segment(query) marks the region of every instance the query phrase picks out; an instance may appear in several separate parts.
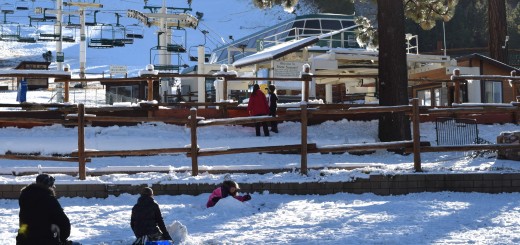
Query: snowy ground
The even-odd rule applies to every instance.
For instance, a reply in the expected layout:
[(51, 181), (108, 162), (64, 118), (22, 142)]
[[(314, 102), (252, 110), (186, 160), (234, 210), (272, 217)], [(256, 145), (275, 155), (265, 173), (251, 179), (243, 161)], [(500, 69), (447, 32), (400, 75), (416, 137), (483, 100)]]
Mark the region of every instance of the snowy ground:
[[(215, 208), (205, 209), (209, 193), (196, 196), (157, 196), (166, 222), (180, 244), (469, 244), (518, 244), (520, 240), (520, 207), (519, 194), (439, 193), (420, 193), (401, 196), (386, 196), (345, 194), (292, 196), (261, 192), (252, 194), (253, 199), (244, 205), (231, 199), (219, 202)], [(141, 169), (169, 170), (169, 173), (114, 174), (88, 178), (80, 182), (76, 176), (56, 174), (56, 184), (87, 183), (135, 183), (220, 183), (225, 176), (205, 173), (204, 169), (239, 169), (299, 167), (300, 155), (255, 154), (251, 153), (199, 158), (201, 174), (195, 177), (181, 170), (191, 167), (191, 160), (182, 154), (123, 158), (114, 157), (94, 158), (87, 166), (90, 171)], [(298, 172), (274, 173), (262, 175), (236, 173), (230, 176), (239, 183), (274, 182), (347, 181), (354, 178), (367, 178), (369, 174), (396, 174), (413, 172), (413, 155), (403, 156), (381, 151), (372, 154), (359, 156), (347, 154), (309, 154), (309, 166), (322, 166), (324, 170), (310, 172), (308, 176), (301, 176)], [(71, 239), (86, 244), (130, 244), (134, 239), (129, 225), (130, 211), (139, 196), (125, 194), (104, 199), (59, 198), (73, 225)], [(190, 143), (190, 133), (185, 127), (158, 123), (150, 123), (129, 127), (86, 127), (86, 148), (91, 149), (106, 150), (181, 147)], [(0, 155), (8, 151), (25, 153), (40, 152), (44, 155), (69, 153), (77, 148), (77, 129), (56, 125), (29, 129), (0, 128)], [(230, 147), (294, 144), (299, 144), (300, 126), (296, 121), (279, 124), (280, 133), (265, 137), (255, 137), (253, 128), (237, 126), (200, 127), (198, 142), (201, 148)], [(465, 153), (425, 153), (421, 156), (425, 173), (519, 172), (519, 162), (496, 159), (493, 154), (473, 158)], [(333, 144), (377, 142), (377, 122), (357, 122), (344, 120), (336, 122), (327, 122), (309, 127), (309, 141), (320, 146)], [(30, 184), (36, 176), (12, 176), (12, 172), (30, 169), (64, 169), (77, 168), (75, 163), (0, 160), (0, 183)], [(0, 200), (0, 244), (13, 244), (18, 226), (18, 207), (17, 200)], [(491, 142), (496, 142), (496, 136), (504, 131), (518, 130), (518, 124), (479, 125), (479, 136)], [(435, 144), (435, 127), (433, 123), (421, 123), (421, 140)], [(335, 170), (334, 166), (365, 165), (365, 167), (353, 170)], [(46, 98), (41, 93), (33, 98)]]
[[(489, 194), (444, 192), (411, 194), (403, 196), (378, 196), (371, 194), (356, 195), (349, 194), (294, 196), (263, 193), (253, 193), (251, 202), (243, 204), (231, 199), (224, 199), (214, 207), (208, 209), (204, 206), (208, 195), (190, 196), (161, 196), (155, 197), (161, 207), (165, 221), (174, 239), (182, 244), (412, 244), (518, 244), (520, 240), (520, 201), (518, 194)], [(71, 239), (86, 244), (131, 244), (134, 238), (129, 223), (131, 208), (139, 197), (125, 194), (118, 197), (110, 197), (106, 199), (59, 198), (73, 225)], [(1, 200), (0, 216), (3, 221), (0, 225), (0, 244), (13, 244), (18, 224), (18, 206), (16, 200)], [(187, 232), (181, 229), (172, 229), (178, 227), (178, 222), (185, 226)]]

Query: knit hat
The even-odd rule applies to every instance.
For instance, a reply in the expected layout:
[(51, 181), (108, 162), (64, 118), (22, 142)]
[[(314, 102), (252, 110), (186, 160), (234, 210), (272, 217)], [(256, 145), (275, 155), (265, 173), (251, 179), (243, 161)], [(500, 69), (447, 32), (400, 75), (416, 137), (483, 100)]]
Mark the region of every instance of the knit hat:
[(240, 189), (239, 185), (235, 181), (229, 180), (225, 180), (223, 183), (223, 185), (229, 187), (227, 188), (233, 187), (237, 189), (238, 190)]
[(142, 189), (141, 192), (141, 196), (146, 196), (150, 197), (153, 196), (153, 189), (149, 188), (150, 187), (146, 187)]
[(39, 174), (36, 178), (36, 183), (44, 185), (48, 187), (54, 187), (55, 178), (47, 174)]
[(269, 84), (268, 89), (270, 92), (274, 92), (276, 89), (275, 85), (270, 85)]

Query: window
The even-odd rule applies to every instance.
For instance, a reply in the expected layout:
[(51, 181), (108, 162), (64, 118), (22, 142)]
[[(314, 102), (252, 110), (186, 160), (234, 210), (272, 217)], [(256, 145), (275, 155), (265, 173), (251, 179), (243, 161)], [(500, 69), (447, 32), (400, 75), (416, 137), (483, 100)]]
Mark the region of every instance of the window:
[(434, 104), (432, 105), (436, 106), (440, 106), (441, 104), (441, 89), (439, 88), (435, 88), (434, 91)]
[(323, 30), (324, 33), (329, 32), (333, 30), (338, 30), (342, 29), (341, 26), (341, 22), (338, 20), (321, 20), (321, 23)]
[(499, 81), (484, 81), (484, 85), (483, 100), (484, 103), (502, 103), (502, 83)]
[(417, 91), (417, 96), (419, 99), (419, 105), (424, 106), (430, 106), (432, 105), (431, 94), (431, 90), (427, 89), (429, 90), (421, 90)]
[(305, 28), (304, 33), (305, 35), (314, 34), (320, 34), (321, 32), (321, 28), (320, 21), (317, 19), (310, 19), (312, 20), (307, 20), (305, 23)]
[(115, 102), (131, 102), (136, 103), (138, 99), (139, 86), (137, 85), (132, 85), (128, 86), (111, 86), (106, 96), (107, 102), (108, 104), (112, 104)]
[[(301, 27), (302, 29), (304, 25), (304, 21), (305, 20), (295, 21), (292, 27), (293, 29), (289, 32), (288, 36), (290, 37), (289, 40), (293, 39), (293, 38), (301, 33)], [(295, 31), (297, 30), (298, 32)]]

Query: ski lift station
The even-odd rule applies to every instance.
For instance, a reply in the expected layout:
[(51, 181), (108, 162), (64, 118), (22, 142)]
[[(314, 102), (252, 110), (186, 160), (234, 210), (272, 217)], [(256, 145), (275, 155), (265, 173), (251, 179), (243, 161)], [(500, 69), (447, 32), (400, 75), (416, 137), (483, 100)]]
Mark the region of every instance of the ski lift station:
[[(296, 17), (234, 41), (213, 50), (208, 62), (203, 62), (207, 56), (204, 46), (199, 46), (197, 66), (189, 67), (181, 72), (185, 73), (212, 74), (219, 71), (222, 64), (228, 65), (230, 70), (236, 71), (239, 77), (258, 77), (257, 83), (264, 87), (270, 84), (276, 85), (278, 95), (282, 102), (302, 101), (302, 81), (278, 81), (270, 79), (262, 80), (262, 78), (298, 78), (304, 64), (309, 64), (313, 75), (333, 75), (313, 79), (309, 89), (309, 99), (322, 99), (325, 103), (376, 103), (378, 96), (377, 78), (378, 70), (378, 51), (362, 48), (358, 45), (354, 31), (358, 27), (354, 22), (355, 15), (314, 14)], [(409, 94), (413, 97), (420, 97), (422, 105), (445, 106), (453, 101), (453, 87), (449, 87), (446, 82), (438, 82), (449, 80), (455, 68), (461, 69), (461, 75), (482, 75), (482, 71), (477, 67), (458, 67), (469, 66), (467, 61), (458, 62), (445, 55), (427, 55), (419, 53), (418, 40), (417, 35), (407, 34), (405, 38), (407, 51), (409, 82)], [(240, 102), (248, 97), (247, 92), (252, 84), (247, 81), (231, 80), (227, 86), (227, 98), (223, 98), (222, 81), (211, 78), (182, 78), (181, 89), (184, 100), (203, 102), (235, 100)], [(479, 81), (474, 81), (464, 88), (464, 102), (497, 102), (509, 101), (506, 90), (510, 87), (505, 83), (501, 84), (481, 85)], [(486, 99), (480, 97), (482, 93), (494, 93), (496, 98)], [(507, 75), (515, 67), (503, 67)], [(418, 80), (437, 80), (429, 84)], [(335, 75), (352, 75), (352, 77), (332, 77)], [(493, 91), (482, 91), (487, 88)], [(503, 91), (497, 92), (498, 87)]]
[[(358, 26), (354, 22), (355, 16), (349, 15), (327, 14), (314, 14), (296, 17), (239, 39), (213, 50), (208, 62), (203, 62), (207, 56), (203, 47), (199, 47), (197, 66), (183, 70), (183, 73), (191, 73), (208, 74), (217, 72), (222, 64), (228, 65), (230, 70), (238, 71), (238, 76), (259, 77), (257, 83), (265, 87), (269, 84), (276, 85), (278, 94), (282, 101), (300, 101), (302, 92), (302, 81), (279, 81), (263, 80), (260, 78), (292, 78), (299, 77), (303, 64), (310, 64), (312, 74), (335, 75), (366, 75), (366, 78), (316, 78), (312, 81), (309, 93), (311, 99), (321, 99), (329, 103), (341, 101), (357, 101), (362, 100), (368, 103), (377, 100), (376, 76), (378, 71), (377, 57), (378, 51), (360, 48), (356, 40), (355, 30)], [(202, 80), (195, 78), (182, 78), (182, 95), (197, 93), (199, 102), (210, 99), (217, 101), (232, 99), (240, 101), (248, 96), (240, 91), (248, 91), (250, 85), (248, 81), (230, 81), (227, 87), (230, 98), (221, 98), (222, 92), (217, 92), (222, 88), (221, 81), (209, 79)], [(447, 56), (419, 55), (417, 51), (417, 45), (412, 45), (413, 37), (408, 40), (410, 73), (417, 72), (416, 68), (421, 67), (423, 71), (427, 69), (439, 68), (448, 65), (450, 61)], [(202, 98), (200, 94), (207, 94), (207, 98)], [(202, 89), (206, 89), (203, 93), (198, 92)], [(195, 100), (192, 98), (184, 97), (188, 100)]]

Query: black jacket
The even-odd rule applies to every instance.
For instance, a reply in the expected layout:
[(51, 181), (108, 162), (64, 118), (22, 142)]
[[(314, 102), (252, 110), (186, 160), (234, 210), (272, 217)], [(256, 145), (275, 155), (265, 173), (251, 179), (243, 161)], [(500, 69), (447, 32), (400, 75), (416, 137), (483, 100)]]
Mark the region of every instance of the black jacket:
[(268, 103), (271, 117), (272, 116), (276, 116), (277, 104), (278, 98), (276, 94), (272, 92), (269, 92), (268, 95)]
[(153, 235), (158, 233), (162, 233), (164, 238), (168, 238), (170, 237), (166, 229), (161, 212), (159, 206), (155, 200), (152, 197), (140, 196), (137, 202), (132, 209), (131, 220), (131, 227), (136, 237), (138, 238), (145, 235)]
[(22, 189), (19, 199), (19, 228), (16, 240), (18, 245), (30, 245), (37, 244), (50, 245), (59, 244), (58, 238), (53, 237), (53, 233), (51, 230), (51, 224), (56, 224), (60, 229), (60, 239), (63, 243), (69, 237), (71, 228), (70, 222), (63, 209), (56, 198), (53, 190), (46, 186), (39, 184), (30, 184)]

